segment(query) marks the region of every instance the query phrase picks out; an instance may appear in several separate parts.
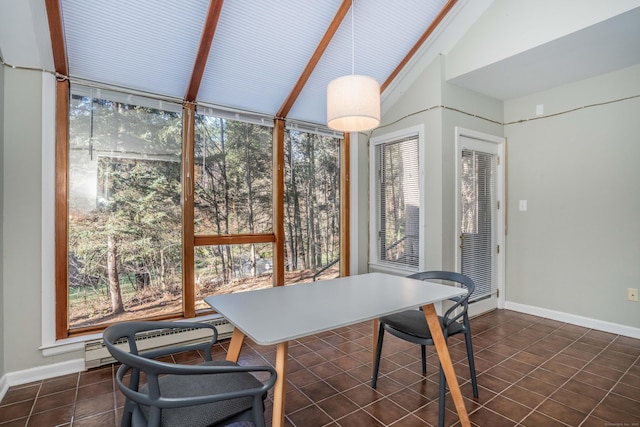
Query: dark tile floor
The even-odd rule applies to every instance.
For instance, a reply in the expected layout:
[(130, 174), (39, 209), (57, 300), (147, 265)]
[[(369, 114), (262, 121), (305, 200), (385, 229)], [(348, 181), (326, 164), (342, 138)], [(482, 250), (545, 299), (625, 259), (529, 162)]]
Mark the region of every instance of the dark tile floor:
[[(486, 427), (513, 426), (640, 426), (640, 340), (624, 337), (511, 311), (497, 310), (471, 320), (479, 387), (479, 399), (472, 398), (463, 340), (453, 336), (448, 342), (472, 425)], [(370, 389), (371, 357), (371, 324), (368, 322), (291, 342), (285, 413), (288, 425), (305, 427), (322, 426), (428, 426), (437, 424), (438, 368), (432, 348), (429, 354), (428, 378), (420, 377), (420, 348), (386, 335), (378, 389)], [(0, 427), (19, 426), (118, 426), (123, 400), (114, 383), (114, 366), (110, 365), (77, 374), (69, 375), (10, 388), (0, 403)], [(274, 363), (275, 348), (257, 346), (247, 342), (242, 352), (240, 364)], [(453, 402), (447, 393), (446, 425), (459, 425)], [(202, 357), (197, 354), (178, 354), (173, 357), (176, 362), (197, 363)], [(216, 347), (214, 358), (224, 358), (226, 341)], [(270, 420), (271, 406), (268, 401), (266, 417)]]

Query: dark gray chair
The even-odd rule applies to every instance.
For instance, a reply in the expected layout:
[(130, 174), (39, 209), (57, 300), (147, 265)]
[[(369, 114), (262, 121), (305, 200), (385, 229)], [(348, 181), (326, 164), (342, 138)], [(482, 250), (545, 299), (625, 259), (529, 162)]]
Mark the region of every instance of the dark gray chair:
[[(242, 366), (226, 361), (212, 361), (211, 350), (218, 337), (217, 328), (208, 324), (196, 322), (170, 322), (134, 321), (116, 324), (108, 327), (103, 334), (104, 342), (112, 356), (121, 363), (116, 375), (117, 385), (126, 398), (123, 411), (122, 426), (187, 426), (192, 427), (242, 425), (264, 426), (264, 400), (269, 389), (276, 383), (276, 370), (270, 366)], [(211, 339), (204, 342), (147, 350), (139, 350), (135, 338), (138, 334), (154, 330), (186, 329), (211, 329)], [(186, 365), (162, 362), (154, 359), (174, 353), (195, 350), (202, 352), (206, 361), (199, 365)], [(258, 380), (251, 372), (261, 375), (269, 375), (265, 383)]]
[[(478, 398), (478, 392), (468, 311), (468, 300), (475, 288), (474, 282), (468, 277), (459, 273), (446, 271), (418, 272), (408, 277), (420, 280), (436, 280), (456, 283), (468, 291), (465, 296), (450, 299), (455, 303), (447, 309), (443, 316), (438, 316), (442, 327), (445, 342), (449, 336), (461, 333), (465, 335), (466, 348), (474, 397)], [(407, 341), (421, 345), (422, 369), (422, 374), (426, 376), (426, 345), (434, 345), (424, 314), (421, 310), (408, 310), (402, 312), (386, 316), (379, 319), (380, 324), (372, 384), (372, 388), (376, 388), (380, 362), (384, 333), (386, 331), (397, 337)], [(443, 369), (440, 367), (439, 392), (439, 425), (444, 426), (445, 402), (445, 389), (446, 381)]]

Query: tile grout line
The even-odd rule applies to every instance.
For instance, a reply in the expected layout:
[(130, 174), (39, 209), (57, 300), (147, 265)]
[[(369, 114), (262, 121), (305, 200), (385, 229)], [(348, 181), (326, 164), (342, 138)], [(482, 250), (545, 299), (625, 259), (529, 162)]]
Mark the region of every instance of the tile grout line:
[[(482, 405), (485, 409), (504, 417), (504, 415), (498, 413), (485, 405), (494, 400), (499, 396), (501, 396), (509, 400), (522, 405), (522, 403), (513, 400), (503, 395), (504, 392), (512, 388), (516, 384), (513, 383), (498, 393), (492, 398)], [(509, 418), (507, 418), (514, 422), (518, 425), (521, 425), (522, 421), (532, 414), (544, 403), (551, 398), (548, 396), (544, 396), (546, 397), (520, 420), (516, 421)], [(581, 338), (587, 334), (593, 329), (588, 329), (581, 335), (575, 339), (560, 350), (555, 350), (554, 353), (555, 353), (554, 357), (558, 355), (562, 351), (566, 349), (577, 342)], [(563, 322), (562, 326), (555, 329), (531, 344), (528, 348), (542, 341), (546, 338), (552, 335), (564, 326), (568, 324)], [(523, 331), (529, 329), (534, 326), (542, 323), (547, 318), (541, 318), (540, 320), (525, 328), (520, 331)], [(525, 352), (525, 349), (522, 349), (513, 354), (500, 363), (514, 358), (518, 354)], [(523, 378), (528, 375), (540, 369), (542, 369), (540, 365), (538, 365), (532, 370), (527, 374), (523, 376)], [(559, 387), (557, 389), (569, 382), (575, 375), (583, 369), (581, 368)], [(550, 416), (548, 417), (562, 423), (566, 424), (561, 421)], [(599, 354), (605, 350), (601, 350)], [(488, 350), (492, 347), (487, 347)], [(611, 343), (606, 346), (608, 347)], [(592, 358), (589, 362), (593, 360)], [(499, 363), (495, 365), (496, 367)], [(476, 411), (480, 409), (479, 407)], [(543, 415), (547, 416), (546, 414)]]
[[(568, 383), (580, 373), (584, 370), (584, 366), (592, 362), (601, 354), (612, 344), (615, 339), (611, 341), (602, 349), (589, 360), (585, 362), (583, 367), (579, 369), (564, 382), (556, 388), (558, 390)], [(519, 424), (530, 415), (534, 412), (547, 401), (551, 400), (559, 404), (566, 406), (561, 402), (554, 401), (551, 397), (552, 393), (551, 395), (547, 396), (526, 416), (521, 420), (520, 420)], [(589, 329), (576, 339), (570, 344), (564, 347), (562, 350), (556, 351), (554, 357), (561, 353), (561, 352), (579, 341), (579, 339), (584, 337), (590, 332), (594, 329)], [(591, 414), (587, 414), (583, 419), (580, 424), (581, 426), (589, 416)], [(548, 414), (543, 414), (559, 422), (563, 421), (557, 420)], [(542, 368), (538, 365), (532, 372)], [(592, 411), (596, 409), (593, 407)], [(608, 395), (609, 391), (605, 394)], [(618, 336), (616, 334), (616, 339)]]
[(28, 425), (28, 424), (35, 408), (35, 406), (43, 386), (44, 380), (41, 380), (39, 386), (38, 385), (38, 390), (36, 394), (32, 405), (29, 413), (26, 418), (26, 424), (24, 425)]
[[(592, 415), (599, 405), (603, 403), (605, 399), (613, 393), (613, 389), (618, 385), (623, 377), (630, 372), (631, 368), (640, 362), (640, 355), (638, 355), (635, 360), (625, 371), (609, 389), (594, 408), (592, 408), (580, 425), (581, 427), (587, 419)], [(605, 349), (609, 347), (613, 343), (610, 343)], [(616, 338), (621, 337), (618, 334)]]

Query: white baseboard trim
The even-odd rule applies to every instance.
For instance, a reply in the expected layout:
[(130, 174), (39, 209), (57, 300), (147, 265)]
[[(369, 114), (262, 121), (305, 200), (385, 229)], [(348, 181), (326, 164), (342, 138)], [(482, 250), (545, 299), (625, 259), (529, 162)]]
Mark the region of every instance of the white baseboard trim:
[(4, 375), (0, 378), (0, 402), (9, 388), (9, 387), (46, 379), (69, 374), (81, 372), (85, 370), (85, 360), (82, 358), (27, 369), (19, 371), (11, 372)]
[(506, 309), (533, 315), (567, 323), (597, 330), (634, 338), (640, 339), (640, 328), (633, 327), (581, 316), (543, 308), (506, 301), (504, 307)]

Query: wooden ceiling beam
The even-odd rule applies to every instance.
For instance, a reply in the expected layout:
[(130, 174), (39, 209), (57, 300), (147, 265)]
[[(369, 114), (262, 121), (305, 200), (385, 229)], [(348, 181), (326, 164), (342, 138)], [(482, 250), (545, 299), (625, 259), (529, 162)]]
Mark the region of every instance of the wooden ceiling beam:
[(380, 88), (381, 94), (393, 80), (407, 64), (432, 33), (442, 20), (449, 12), (457, 2), (457, 0), (449, 0), (442, 9), (426, 30), (411, 49), (389, 76), (381, 86)]
[(59, 0), (46, 0), (45, 2), (49, 27), (52, 49), (55, 71), (59, 74), (66, 76), (68, 75), (68, 70), (67, 61), (64, 38), (61, 9)]
[(185, 101), (190, 102), (194, 102), (197, 96), (205, 69), (217, 25), (221, 12), (224, 0), (211, 0), (202, 34), (198, 51), (187, 91), (185, 95)]
[(341, 23), (351, 7), (352, 0), (343, 0), (332, 21), (298, 80), (277, 113), (276, 117), (282, 119), (286, 118), (291, 109), (318, 63), (338, 29)]

